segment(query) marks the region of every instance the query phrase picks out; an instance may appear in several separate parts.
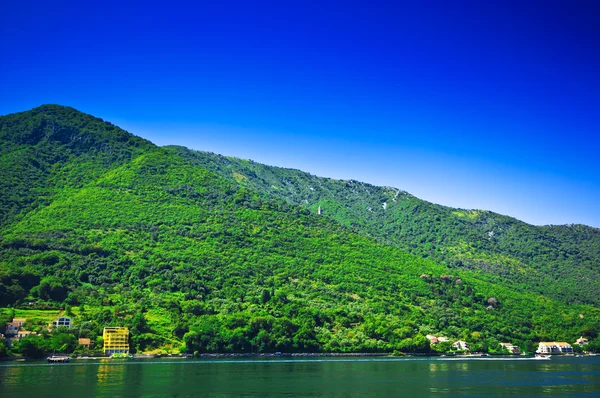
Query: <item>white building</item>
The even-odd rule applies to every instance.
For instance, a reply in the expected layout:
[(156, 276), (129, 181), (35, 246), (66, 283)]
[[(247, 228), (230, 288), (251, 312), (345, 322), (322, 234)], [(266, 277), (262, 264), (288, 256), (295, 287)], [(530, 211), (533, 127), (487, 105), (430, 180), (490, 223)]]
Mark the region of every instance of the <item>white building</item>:
[(430, 342), (431, 345), (434, 345), (438, 343), (445, 342), (449, 341), (450, 340), (446, 337), (442, 336), (435, 337), (437, 336), (429, 334), (425, 336)]
[(556, 354), (569, 353), (573, 353), (573, 349), (571, 345), (565, 342), (540, 342), (536, 353), (545, 354)]
[(587, 339), (582, 336), (573, 344), (580, 346), (586, 345), (589, 344), (589, 340)]
[(71, 318), (65, 317), (59, 317), (57, 320), (52, 322), (52, 327), (62, 327), (71, 328), (72, 322), (71, 323)]
[(434, 345), (438, 343), (439, 341), (436, 336), (429, 334), (425, 336), (430, 342), (431, 345)]
[(520, 352), (519, 348), (518, 347), (510, 343), (500, 343), (501, 346), (508, 350), (509, 353), (514, 354), (519, 354)]
[(470, 349), (468, 343), (464, 341), (456, 341), (452, 346), (454, 349), (464, 351), (469, 351)]

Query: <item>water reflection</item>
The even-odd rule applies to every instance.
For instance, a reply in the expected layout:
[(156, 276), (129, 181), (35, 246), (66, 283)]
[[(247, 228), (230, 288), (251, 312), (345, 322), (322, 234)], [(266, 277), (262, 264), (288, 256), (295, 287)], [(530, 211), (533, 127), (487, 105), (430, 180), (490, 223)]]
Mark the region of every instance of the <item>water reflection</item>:
[(101, 386), (105, 384), (108, 384), (110, 380), (111, 382), (109, 375), (110, 377), (111, 370), (119, 372), (122, 371), (122, 368), (114, 366), (110, 366), (106, 364), (102, 364), (98, 366), (97, 371), (97, 384)]
[(449, 368), (448, 363), (446, 362), (436, 361), (432, 361), (429, 365), (429, 371), (434, 373), (437, 372), (447, 372)]
[(470, 362), (466, 362), (466, 361), (464, 362), (460, 362), (456, 363), (455, 369), (458, 371), (464, 372), (468, 372), (469, 370), (469, 366)]
[(25, 368), (21, 366), (17, 366), (15, 367), (10, 367), (6, 369), (3, 373), (2, 382), (8, 384), (17, 384), (22, 383), (25, 375)]

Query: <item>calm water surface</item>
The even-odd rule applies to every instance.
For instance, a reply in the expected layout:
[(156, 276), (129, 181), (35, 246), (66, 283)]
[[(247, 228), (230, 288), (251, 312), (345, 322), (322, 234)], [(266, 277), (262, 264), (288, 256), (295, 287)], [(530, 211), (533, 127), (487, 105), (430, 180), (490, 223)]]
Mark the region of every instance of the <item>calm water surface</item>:
[(15, 397), (169, 397), (298, 396), (321, 397), (404, 396), (409, 397), (432, 396), (565, 396), (600, 397), (600, 357), (570, 358), (541, 361), (522, 359), (458, 359), (450, 358), (364, 359), (216, 360), (193, 360), (189, 359), (120, 361), (116, 360), (82, 360), (64, 364), (49, 364), (42, 362), (0, 363), (0, 396), (4, 398)]

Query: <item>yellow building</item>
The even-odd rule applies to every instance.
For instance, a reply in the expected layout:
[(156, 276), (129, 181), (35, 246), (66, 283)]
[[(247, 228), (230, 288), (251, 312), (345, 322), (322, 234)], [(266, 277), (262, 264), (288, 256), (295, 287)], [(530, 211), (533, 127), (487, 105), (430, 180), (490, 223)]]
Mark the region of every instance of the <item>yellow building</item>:
[(107, 327), (103, 329), (104, 351), (105, 354), (113, 354), (118, 353), (129, 354), (129, 333), (128, 328), (124, 327)]

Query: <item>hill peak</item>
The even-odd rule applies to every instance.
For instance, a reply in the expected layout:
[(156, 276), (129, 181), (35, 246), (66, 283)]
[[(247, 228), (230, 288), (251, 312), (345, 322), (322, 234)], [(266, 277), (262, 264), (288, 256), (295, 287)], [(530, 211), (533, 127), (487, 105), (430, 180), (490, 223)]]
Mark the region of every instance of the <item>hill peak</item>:
[(121, 146), (130, 146), (139, 147), (144, 146), (151, 147), (155, 146), (148, 141), (132, 134), (102, 119), (78, 110), (72, 107), (56, 104), (44, 104), (27, 111), (0, 116), (0, 141), (6, 149), (14, 150), (15, 145), (38, 145), (42, 142), (46, 145), (53, 143), (59, 145), (66, 145), (72, 149), (83, 148), (87, 150), (91, 147), (100, 145)]

